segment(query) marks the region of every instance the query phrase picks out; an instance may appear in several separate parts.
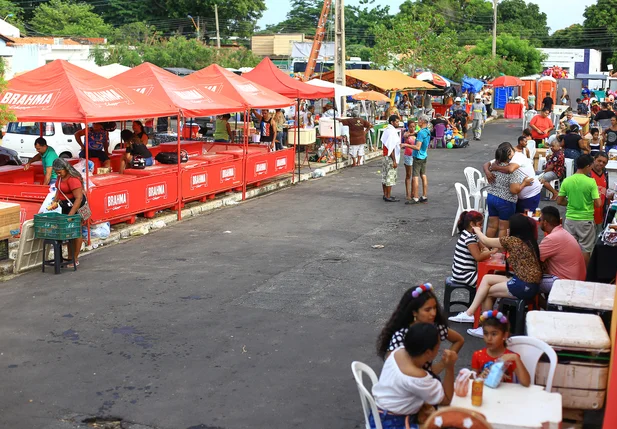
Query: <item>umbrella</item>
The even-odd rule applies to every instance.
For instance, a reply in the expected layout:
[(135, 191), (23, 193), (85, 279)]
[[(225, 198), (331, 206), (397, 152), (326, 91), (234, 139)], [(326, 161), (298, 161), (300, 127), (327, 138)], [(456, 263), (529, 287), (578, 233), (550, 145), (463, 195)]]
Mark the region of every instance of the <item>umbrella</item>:
[(446, 79), (439, 75), (431, 72), (424, 72), (417, 75), (416, 79), (423, 81), (432, 83), (433, 85), (445, 88), (450, 86), (450, 83)]
[(495, 87), (517, 87), (524, 86), (523, 81), (517, 77), (504, 75), (495, 79), (490, 83)]
[(352, 95), (352, 98), (356, 100), (374, 101), (383, 102), (391, 102), (390, 98), (383, 94), (375, 91), (367, 91), (354, 95)]

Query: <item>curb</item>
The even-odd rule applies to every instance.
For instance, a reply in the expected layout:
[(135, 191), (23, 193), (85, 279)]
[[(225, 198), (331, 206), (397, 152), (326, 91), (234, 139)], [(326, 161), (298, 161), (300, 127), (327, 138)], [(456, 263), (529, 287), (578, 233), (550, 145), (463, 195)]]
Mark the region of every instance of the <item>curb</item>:
[[(100, 247), (114, 245), (126, 240), (142, 236), (178, 222), (176, 211), (169, 213), (159, 213), (152, 219), (138, 218), (135, 224), (130, 225), (123, 223), (112, 226), (112, 233), (106, 239), (92, 238), (91, 244), (82, 248), (81, 255), (88, 254)], [(206, 202), (190, 202), (182, 210), (182, 221), (229, 206), (233, 206), (243, 202), (241, 192), (229, 192)], [(296, 183), (292, 183), (292, 175), (288, 174), (282, 178), (275, 178), (261, 186), (256, 188), (246, 189), (246, 201), (310, 180), (318, 180), (320, 177), (313, 179), (312, 173), (301, 173)], [(9, 243), (9, 260), (0, 261), (0, 281), (5, 281), (15, 276), (15, 268), (14, 264), (19, 244), (19, 239)], [(336, 164), (325, 164), (311, 163), (312, 172), (317, 169), (323, 170), (325, 174), (337, 172), (352, 165), (351, 160), (339, 160), (338, 169)], [(365, 163), (380, 157), (382, 151), (366, 152), (364, 159)], [(16, 274), (21, 274), (40, 268), (34, 267)]]

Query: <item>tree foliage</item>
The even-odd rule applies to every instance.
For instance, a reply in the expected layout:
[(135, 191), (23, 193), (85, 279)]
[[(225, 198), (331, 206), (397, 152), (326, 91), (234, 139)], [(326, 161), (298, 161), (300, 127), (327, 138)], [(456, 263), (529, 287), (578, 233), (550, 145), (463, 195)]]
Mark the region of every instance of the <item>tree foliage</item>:
[(181, 67), (198, 70), (214, 63), (218, 64), (224, 67), (238, 68), (243, 67), (252, 67), (258, 64), (260, 59), (244, 48), (230, 49), (219, 49), (209, 46), (196, 39), (188, 39), (182, 36), (173, 36), (168, 39), (162, 38), (153, 38), (150, 42), (129, 46), (125, 44), (112, 45), (107, 47), (97, 47), (92, 54), (96, 64), (101, 65), (116, 63), (131, 67), (136, 66), (144, 62), (149, 62), (161, 67)]
[[(542, 53), (528, 40), (522, 39), (516, 36), (505, 33), (498, 35), (496, 42), (496, 55), (503, 61), (500, 65), (502, 73), (509, 75), (520, 76), (538, 73), (542, 71)], [(490, 56), (492, 49), (492, 38), (487, 38), (476, 45), (472, 52), (477, 55), (481, 56)]]
[(38, 34), (58, 36), (97, 37), (106, 37), (112, 33), (112, 27), (106, 23), (100, 16), (93, 12), (93, 6), (83, 3), (77, 3), (71, 0), (50, 0), (48, 3), (44, 3), (37, 7), (30, 22), (33, 31)]

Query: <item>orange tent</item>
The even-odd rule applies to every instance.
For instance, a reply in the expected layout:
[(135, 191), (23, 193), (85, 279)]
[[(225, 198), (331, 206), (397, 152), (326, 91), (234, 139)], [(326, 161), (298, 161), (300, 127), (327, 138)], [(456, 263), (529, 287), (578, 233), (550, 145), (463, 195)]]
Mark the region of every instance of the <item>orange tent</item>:
[(147, 117), (176, 116), (179, 110), (168, 103), (140, 94), (121, 84), (114, 82), (62, 60), (57, 60), (9, 80), (7, 89), (0, 95), (0, 103), (6, 104), (21, 121), (85, 122), (123, 120)]
[(277, 93), (290, 98), (299, 99), (311, 99), (330, 98), (335, 96), (334, 88), (318, 87), (304, 83), (289, 76), (281, 70), (277, 68), (271, 60), (266, 57), (251, 71), (242, 75), (247, 79), (266, 87)]
[(241, 102), (247, 107), (267, 109), (285, 107), (294, 104), (294, 101), (267, 88), (251, 81), (228, 70), (216, 64), (213, 64), (182, 79), (192, 82), (201, 88), (207, 89), (216, 93)]
[(179, 108), (186, 117), (197, 117), (210, 116), (240, 111), (244, 111), (244, 105), (238, 101), (232, 99), (218, 93), (207, 91), (190, 81), (177, 76), (148, 62), (120, 74), (110, 79), (148, 96), (152, 99), (160, 100)]

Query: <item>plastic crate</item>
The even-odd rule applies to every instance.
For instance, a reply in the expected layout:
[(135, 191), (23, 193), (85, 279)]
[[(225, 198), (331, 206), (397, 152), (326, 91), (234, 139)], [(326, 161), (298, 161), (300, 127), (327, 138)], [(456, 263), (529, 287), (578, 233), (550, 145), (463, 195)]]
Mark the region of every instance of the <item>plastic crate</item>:
[(72, 216), (56, 213), (43, 213), (34, 215), (34, 230), (35, 238), (43, 239), (62, 240), (68, 240), (78, 238), (80, 237), (82, 229), (81, 227), (82, 221), (81, 215), (77, 214)]

